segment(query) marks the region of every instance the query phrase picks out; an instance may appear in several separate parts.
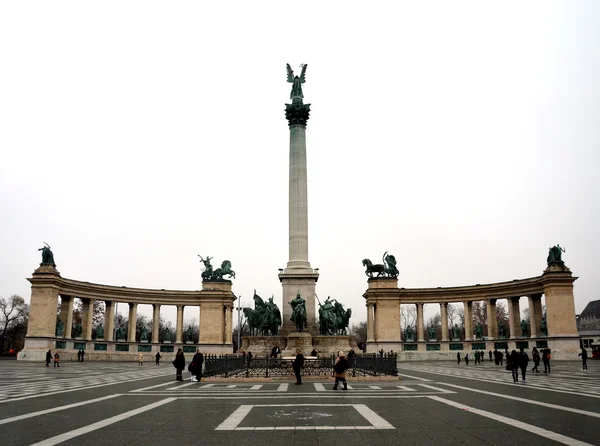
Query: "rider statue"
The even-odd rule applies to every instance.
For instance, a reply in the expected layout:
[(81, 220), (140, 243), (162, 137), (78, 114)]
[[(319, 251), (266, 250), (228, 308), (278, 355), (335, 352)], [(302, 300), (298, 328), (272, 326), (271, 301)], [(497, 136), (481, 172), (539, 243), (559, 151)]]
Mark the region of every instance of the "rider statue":
[(455, 323), (452, 329), (452, 333), (453, 339), (460, 339), (460, 330), (459, 328)]
[(434, 326), (430, 326), (428, 329), (428, 336), (429, 340), (435, 340), (436, 338), (436, 329)]
[(104, 337), (104, 329), (103, 325), (99, 325), (96, 329), (96, 338), (99, 339), (103, 339)]
[(323, 335), (331, 334), (335, 333), (336, 328), (336, 315), (334, 312), (334, 306), (329, 295), (322, 305), (319, 302), (320, 334)]
[(301, 332), (307, 327), (307, 321), (306, 304), (305, 300), (301, 296), (299, 290), (295, 299), (289, 302), (292, 308), (292, 315), (290, 320), (296, 323), (296, 331)]
[(405, 332), (405, 340), (409, 341), (413, 341), (414, 339), (414, 332), (411, 326), (410, 325), (406, 327)]
[(201, 276), (203, 280), (210, 280), (213, 274), (213, 267), (210, 261), (212, 258), (208, 255), (206, 259), (202, 258), (202, 256), (198, 255), (204, 265), (204, 269)]
[(522, 320), (520, 324), (521, 330), (521, 336), (525, 337), (529, 337), (529, 325), (527, 321), (526, 320)]

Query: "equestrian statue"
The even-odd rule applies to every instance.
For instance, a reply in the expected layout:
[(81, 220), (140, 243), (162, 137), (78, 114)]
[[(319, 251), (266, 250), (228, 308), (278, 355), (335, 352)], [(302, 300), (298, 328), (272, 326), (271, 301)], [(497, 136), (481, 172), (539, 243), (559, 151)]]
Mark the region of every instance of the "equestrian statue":
[(373, 278), (373, 273), (377, 273), (377, 277), (388, 277), (397, 278), (399, 274), (399, 271), (396, 266), (397, 263), (395, 257), (387, 252), (385, 252), (382, 258), (383, 262), (382, 264), (374, 264), (368, 259), (363, 259), (362, 263), (366, 268), (365, 274), (370, 278)]

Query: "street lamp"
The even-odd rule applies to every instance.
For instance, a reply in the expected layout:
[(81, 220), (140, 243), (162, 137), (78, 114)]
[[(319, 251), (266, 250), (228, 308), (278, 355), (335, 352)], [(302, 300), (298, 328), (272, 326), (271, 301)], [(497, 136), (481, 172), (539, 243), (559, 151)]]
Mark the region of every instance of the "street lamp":
[(238, 323), (237, 344), (237, 348), (236, 352), (240, 348), (241, 344), (241, 339), (242, 319), (242, 315), (241, 298), (241, 294), (238, 299), (238, 306), (235, 308), (238, 312)]

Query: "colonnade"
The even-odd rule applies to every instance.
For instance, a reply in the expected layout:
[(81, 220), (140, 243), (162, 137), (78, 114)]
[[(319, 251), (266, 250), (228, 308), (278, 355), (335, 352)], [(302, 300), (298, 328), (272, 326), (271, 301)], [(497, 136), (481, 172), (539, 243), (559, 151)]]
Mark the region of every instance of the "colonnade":
[[(575, 318), (575, 309), (573, 293), (573, 283), (576, 279), (567, 267), (549, 267), (539, 277), (490, 284), (441, 288), (443, 287), (410, 289), (398, 287), (398, 279), (385, 277), (368, 279), (368, 288), (363, 295), (367, 308), (367, 350), (373, 351), (380, 350), (401, 352), (405, 350), (450, 352), (448, 350), (491, 349), (501, 345), (505, 348), (530, 348), (527, 341), (533, 340), (532, 346), (548, 346), (559, 352), (576, 352), (578, 348), (578, 335)], [(438, 305), (441, 321), (441, 340), (425, 334), (424, 306), (430, 304)], [(448, 305), (452, 303), (462, 305), (464, 312), (464, 336), (459, 339), (451, 335), (448, 320)], [(487, 336), (474, 334), (473, 313), (473, 302), (484, 301), (487, 318)], [(405, 330), (401, 318), (401, 305), (411, 305), (416, 307), (416, 329), (411, 339), (406, 339)], [(496, 313), (498, 301), (506, 298), (508, 310), (508, 333), (500, 333)], [(527, 297), (529, 312), (529, 335), (521, 332), (520, 302), (521, 297)], [(542, 317), (542, 295), (546, 304), (545, 333), (541, 333)]]
[[(186, 347), (183, 326), (184, 308), (189, 307), (198, 307), (199, 335), (197, 345), (206, 353), (233, 353), (232, 335), (234, 302), (236, 298), (231, 289), (231, 281), (207, 281), (202, 283), (202, 290), (196, 291), (158, 290), (110, 286), (72, 280), (61, 277), (55, 266), (41, 265), (29, 280), (32, 285), (29, 322), (24, 348), (19, 354), (19, 359), (36, 360), (43, 358), (47, 350), (90, 348), (99, 359), (104, 355), (144, 352), (173, 352), (173, 348), (166, 345), (184, 345), (184, 351), (193, 351), (196, 347)], [(152, 338), (132, 350), (128, 346), (136, 343), (136, 326), (138, 305), (152, 304)], [(174, 343), (160, 342), (158, 326), (162, 307), (171, 305), (177, 308)], [(126, 303), (128, 307), (128, 323), (126, 339), (115, 339), (115, 320), (117, 303)], [(92, 339), (94, 301), (103, 301), (105, 306), (103, 339)], [(72, 336), (74, 301), (78, 298), (82, 300), (81, 336)], [(59, 318), (63, 326), (63, 334), (56, 336), (57, 317), (56, 312), (59, 296), (61, 300)]]
[[(528, 295), (529, 311), (529, 326), (530, 334), (525, 337), (537, 338), (540, 334), (540, 325), (542, 321), (542, 294)], [(507, 299), (509, 319), (509, 328), (510, 336), (501, 336), (502, 339), (508, 338), (512, 339), (524, 337), (520, 326), (520, 295)], [(367, 323), (368, 341), (373, 342), (385, 334), (385, 327), (377, 325), (378, 316), (377, 312), (378, 302), (367, 302)], [(485, 299), (487, 326), (487, 339), (499, 339), (497, 314), (496, 310), (498, 298)], [(409, 341), (427, 342), (425, 334), (424, 305), (432, 303), (416, 302), (405, 302), (401, 300), (398, 304), (396, 310), (401, 313), (400, 305), (411, 305), (416, 306), (416, 338)], [(474, 333), (475, 327), (473, 321), (473, 300), (466, 300), (462, 302), (464, 314), (464, 330), (465, 334), (463, 340), (467, 341), (478, 340)], [(448, 304), (457, 302), (444, 301), (433, 305), (438, 305), (441, 318), (441, 342), (450, 341), (450, 330), (448, 322)], [(402, 325), (400, 320), (399, 341), (407, 341), (402, 334), (407, 327)], [(387, 303), (382, 311), (394, 311), (395, 306)]]

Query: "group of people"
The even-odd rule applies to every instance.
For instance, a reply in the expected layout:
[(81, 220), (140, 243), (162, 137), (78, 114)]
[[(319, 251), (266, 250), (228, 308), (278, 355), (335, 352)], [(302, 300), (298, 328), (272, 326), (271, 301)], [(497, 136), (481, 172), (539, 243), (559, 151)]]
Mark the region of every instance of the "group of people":
[[(198, 350), (197, 350), (188, 366), (188, 370), (191, 374), (191, 382), (200, 382), (202, 377), (202, 373), (204, 360), (204, 355)], [(176, 354), (175, 358), (172, 363), (176, 370), (176, 380), (183, 381), (183, 372), (186, 363), (184, 354), (181, 348), (179, 348)]]
[[(473, 355), (475, 360), (475, 364), (481, 364), (481, 362), (485, 360), (485, 352), (483, 351), (476, 351)], [(464, 357), (465, 364), (468, 365), (470, 360), (469, 354), (467, 352)], [(457, 352), (457, 364), (461, 364), (461, 357), (460, 352)], [(490, 358), (490, 362), (492, 353), (491, 351), (489, 352)]]
[(77, 354), (78, 358), (78, 362), (84, 362), (85, 352), (85, 350), (84, 349), (80, 349)]
[(54, 367), (60, 367), (60, 357), (58, 353), (59, 352), (55, 353), (54, 357), (53, 357), (50, 349), (46, 354), (46, 367), (49, 367), (49, 365), (52, 361), (54, 358)]

